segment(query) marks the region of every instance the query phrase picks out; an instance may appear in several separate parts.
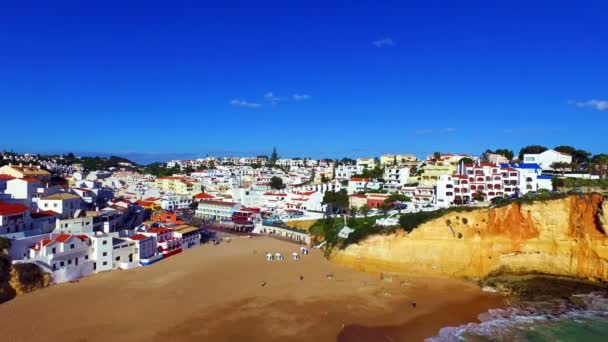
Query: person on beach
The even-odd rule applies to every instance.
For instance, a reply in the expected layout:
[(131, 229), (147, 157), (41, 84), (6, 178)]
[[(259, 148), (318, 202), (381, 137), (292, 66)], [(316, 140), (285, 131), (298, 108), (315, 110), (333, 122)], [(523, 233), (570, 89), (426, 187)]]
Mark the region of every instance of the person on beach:
[(265, 287), (267, 283), (265, 280), (261, 285), (263, 287)]
[(410, 300), (410, 303), (411, 307), (415, 309), (417, 305), (415, 301), (414, 300)]
[(303, 275), (300, 275), (300, 280), (303, 280), (304, 279)]

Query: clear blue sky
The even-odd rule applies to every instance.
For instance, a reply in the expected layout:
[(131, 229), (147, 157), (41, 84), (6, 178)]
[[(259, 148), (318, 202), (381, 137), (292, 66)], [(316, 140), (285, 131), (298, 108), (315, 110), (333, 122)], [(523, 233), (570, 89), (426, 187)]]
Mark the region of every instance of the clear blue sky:
[(488, 148), (518, 148), (528, 144), (558, 145), (568, 144), (595, 152), (607, 151), (608, 101), (608, 4), (604, 1), (394, 1), (321, 2), (305, 1), (189, 1), (149, 1), (122, 1), (46, 1), (20, 1), (2, 1), (0, 13), (0, 149), (24, 152), (104, 152), (135, 156), (141, 160), (184, 155), (269, 153), (274, 145), (283, 156), (333, 157), (371, 155), (394, 152), (426, 155), (434, 151), (479, 153)]

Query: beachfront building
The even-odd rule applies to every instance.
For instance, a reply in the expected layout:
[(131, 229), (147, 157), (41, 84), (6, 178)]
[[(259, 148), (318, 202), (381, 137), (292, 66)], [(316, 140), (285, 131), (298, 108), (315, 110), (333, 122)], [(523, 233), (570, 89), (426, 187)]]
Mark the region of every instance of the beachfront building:
[(137, 244), (136, 253), (136, 257), (139, 262), (142, 266), (146, 266), (151, 264), (161, 259), (162, 259), (162, 255), (157, 254), (157, 248), (154, 236), (146, 235), (139, 233), (128, 238), (133, 241)]
[(38, 207), (42, 210), (51, 210), (59, 213), (61, 218), (66, 218), (73, 217), (75, 213), (79, 210), (84, 209), (84, 201), (77, 195), (65, 192), (60, 192), (39, 199), (38, 203)]
[(171, 256), (182, 252), (182, 240), (178, 237), (174, 236), (174, 231), (171, 229), (159, 227), (150, 228), (140, 234), (154, 237), (158, 254), (162, 254), (164, 258), (170, 257)]
[(52, 239), (44, 239), (30, 247), (28, 262), (34, 262), (39, 266), (51, 273), (55, 282), (63, 282), (79, 278), (86, 275), (94, 272), (93, 264), (89, 257), (91, 246), (91, 241), (89, 237), (85, 235), (61, 234)]
[(136, 241), (126, 238), (120, 238), (112, 237), (112, 262), (113, 268), (128, 269), (135, 267), (139, 265), (139, 261), (137, 260), (138, 252), (138, 244)]
[(200, 231), (198, 228), (186, 225), (182, 225), (174, 228), (173, 235), (181, 240), (183, 249), (188, 249), (200, 245), (201, 241), (201, 236)]
[(93, 263), (94, 272), (99, 272), (108, 271), (113, 269), (113, 242), (112, 244), (113, 237), (110, 235), (103, 232), (95, 232), (94, 234), (90, 234), (89, 237), (91, 241), (91, 245), (92, 247), (89, 255)]
[(198, 206), (195, 212), (195, 216), (201, 218), (216, 221), (228, 221), (231, 219), (233, 212), (240, 210), (242, 206), (240, 204), (231, 202), (212, 200), (208, 200), (199, 202)]
[(537, 191), (542, 189), (547, 190), (553, 190), (552, 181), (552, 176), (542, 175), (542, 168), (539, 164), (531, 163), (512, 163), (510, 164), (502, 164), (501, 167), (514, 169), (518, 171), (518, 184), (519, 194), (523, 195), (529, 192)]
[(523, 163), (529, 164), (534, 163), (539, 165), (544, 170), (553, 170), (551, 166), (553, 163), (560, 162), (571, 164), (572, 162), (572, 156), (561, 152), (550, 149), (538, 154), (524, 154), (523, 159)]

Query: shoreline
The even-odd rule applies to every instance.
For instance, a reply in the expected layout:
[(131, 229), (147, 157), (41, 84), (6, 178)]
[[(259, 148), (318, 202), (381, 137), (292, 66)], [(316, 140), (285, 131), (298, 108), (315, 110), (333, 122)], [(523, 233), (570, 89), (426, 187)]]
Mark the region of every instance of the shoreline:
[[(350, 337), (352, 331), (391, 332), (402, 339), (419, 340), (436, 335), (442, 327), (477, 322), (477, 315), (505, 304), (501, 295), (482, 292), (477, 285), (462, 280), (408, 277), (403, 287), (397, 279), (390, 281), (328, 261), (319, 250), (311, 249), (311, 254), (298, 261), (291, 260), (291, 253), (299, 247), (282, 241), (262, 237), (257, 238), (236, 238), (217, 246), (204, 245), (150, 266), (130, 270), (106, 272), (87, 277), (74, 284), (60, 284), (18, 297), (0, 306), (0, 327), (6, 339), (12, 341), (29, 341), (43, 338), (48, 340), (127, 341), (160, 341), (169, 338), (178, 341), (233, 341), (237, 340), (260, 341), (360, 341)], [(264, 257), (266, 251), (283, 253), (285, 261), (267, 262)], [(409, 304), (413, 298), (418, 306), (414, 310)], [(36, 320), (36, 329), (31, 329), (32, 318)], [(334, 275), (331, 280), (325, 276), (330, 273)]]

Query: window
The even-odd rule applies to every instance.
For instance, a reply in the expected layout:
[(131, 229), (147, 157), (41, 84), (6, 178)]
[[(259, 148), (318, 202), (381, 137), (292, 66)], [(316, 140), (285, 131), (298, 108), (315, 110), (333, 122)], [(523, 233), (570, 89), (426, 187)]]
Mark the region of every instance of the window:
[(120, 261), (121, 259), (121, 257), (119, 256), (115, 258), (116, 261)]
[(57, 203), (54, 203), (53, 206), (54, 207), (56, 208), (58, 206)]
[(105, 240), (101, 243), (104, 245), (107, 245), (107, 240)]
[(60, 263), (60, 267), (63, 267), (65, 265), (64, 261), (61, 261)]
[(54, 246), (52, 249), (52, 254), (55, 254), (56, 253), (56, 249)]
[(76, 248), (75, 247), (75, 244), (71, 244), (70, 247), (72, 249)]
[(103, 252), (102, 255), (103, 256), (107, 256), (107, 252)]
[(68, 265), (72, 264), (72, 259), (69, 259), (68, 261)]
[(87, 254), (84, 258), (86, 260), (90, 259), (89, 258)]
[(104, 261), (103, 264), (103, 266), (106, 266), (107, 264), (108, 263)]

